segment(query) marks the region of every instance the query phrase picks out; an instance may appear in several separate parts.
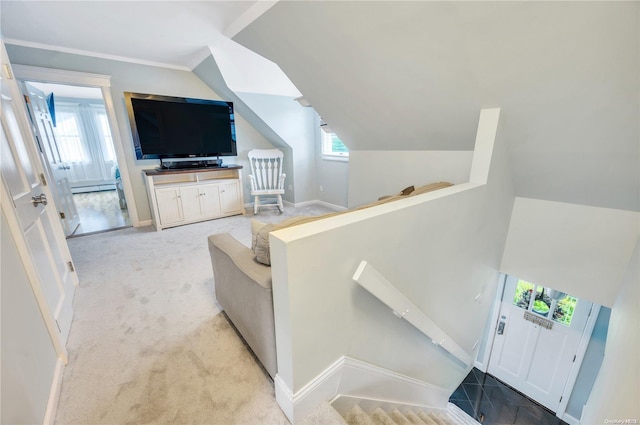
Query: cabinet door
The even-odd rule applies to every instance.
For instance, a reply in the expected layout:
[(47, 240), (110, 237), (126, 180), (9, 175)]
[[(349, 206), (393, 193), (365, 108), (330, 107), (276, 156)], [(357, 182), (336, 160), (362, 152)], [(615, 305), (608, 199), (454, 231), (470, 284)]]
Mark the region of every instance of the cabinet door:
[(204, 185), (199, 188), (200, 196), (200, 202), (202, 214), (205, 217), (218, 217), (221, 213), (221, 209), (219, 193), (219, 185), (211, 184), (208, 185)]
[(184, 221), (182, 210), (180, 195), (180, 190), (177, 188), (164, 188), (162, 189), (156, 189), (156, 197), (159, 214), (159, 220), (161, 225), (166, 225), (179, 222)]
[(219, 185), (220, 191), (220, 198), (221, 208), (222, 214), (227, 214), (231, 213), (240, 212), (242, 208), (242, 201), (239, 195), (239, 184), (237, 181), (233, 181)]
[(201, 194), (198, 186), (192, 185), (194, 186), (185, 186), (180, 188), (180, 192), (182, 201), (182, 206), (184, 218), (185, 221), (191, 221), (200, 219), (203, 215), (201, 204)]

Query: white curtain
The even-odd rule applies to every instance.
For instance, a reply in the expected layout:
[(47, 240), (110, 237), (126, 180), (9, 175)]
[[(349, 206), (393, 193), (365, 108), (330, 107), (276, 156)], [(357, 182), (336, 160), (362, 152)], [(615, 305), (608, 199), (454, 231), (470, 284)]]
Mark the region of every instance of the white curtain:
[(60, 152), (62, 158), (70, 167), (67, 172), (70, 185), (74, 187), (114, 183), (114, 167), (116, 162), (111, 135), (104, 105), (80, 102), (56, 102), (56, 112), (57, 120), (55, 130)]

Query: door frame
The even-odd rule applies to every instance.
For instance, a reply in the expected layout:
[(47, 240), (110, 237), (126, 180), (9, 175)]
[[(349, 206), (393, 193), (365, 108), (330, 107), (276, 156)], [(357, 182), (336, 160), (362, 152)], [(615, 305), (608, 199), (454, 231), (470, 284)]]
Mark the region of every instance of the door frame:
[(141, 223), (138, 214), (125, 153), (116, 117), (113, 99), (111, 95), (111, 76), (107, 75), (38, 67), (23, 65), (12, 65), (16, 80), (60, 84), (66, 84), (93, 87), (101, 89), (111, 133), (115, 152), (123, 184), (123, 189), (131, 222), (134, 227), (138, 227), (148, 223)]
[[(562, 400), (555, 415), (570, 425), (579, 425), (580, 419), (567, 414), (566, 409), (574, 387), (594, 328), (598, 317), (601, 305), (594, 303), (586, 323), (579, 342), (576, 354), (576, 358), (571, 367), (562, 395)], [(500, 312), (507, 276), (501, 272), (498, 284), (498, 288), (493, 303), (493, 308), (490, 320), (488, 324), (489, 329), (486, 333), (486, 341), (485, 348), (482, 352), (482, 362), (477, 361), (481, 354), (479, 351), (474, 366), (486, 373), (489, 363), (495, 339)]]

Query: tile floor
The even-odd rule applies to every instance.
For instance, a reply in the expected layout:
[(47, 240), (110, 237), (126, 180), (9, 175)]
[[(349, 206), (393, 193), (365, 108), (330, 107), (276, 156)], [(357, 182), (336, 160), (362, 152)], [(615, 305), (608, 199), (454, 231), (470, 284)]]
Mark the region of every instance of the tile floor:
[(558, 418), (552, 412), (532, 401), (515, 390), (499, 381), (493, 377), (474, 368), (451, 396), (450, 401), (462, 409), (484, 425), (505, 425), (509, 424), (526, 425), (568, 425)]

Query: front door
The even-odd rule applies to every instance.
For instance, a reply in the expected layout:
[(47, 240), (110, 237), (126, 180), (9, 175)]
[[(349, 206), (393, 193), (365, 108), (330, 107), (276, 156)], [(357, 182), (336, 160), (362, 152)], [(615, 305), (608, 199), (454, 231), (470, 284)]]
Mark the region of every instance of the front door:
[(70, 187), (68, 177), (69, 164), (63, 158), (55, 135), (53, 122), (48, 107), (45, 92), (24, 81), (23, 88), (27, 105), (39, 143), (41, 151), (48, 166), (48, 173), (55, 183), (52, 191), (56, 204), (60, 209), (59, 213), (67, 236), (71, 235), (77, 228), (79, 224), (79, 216)]
[(568, 377), (574, 362), (586, 323), (593, 304), (565, 294), (509, 276), (506, 281), (492, 350), (487, 372), (553, 411), (557, 412)]
[(59, 356), (66, 362), (67, 356), (65, 346), (69, 332), (73, 315), (72, 302), (78, 280), (72, 264), (69, 250), (52, 199), (50, 187), (43, 173), (42, 163), (35, 147), (29, 125), (26, 110), (22, 102), (20, 89), (12, 74), (5, 48), (2, 43), (2, 60), (0, 158), (2, 205), (17, 243), (34, 292), (44, 319)]

